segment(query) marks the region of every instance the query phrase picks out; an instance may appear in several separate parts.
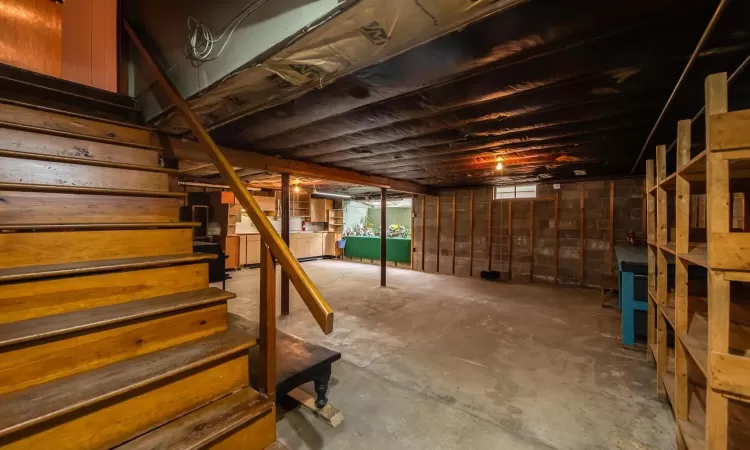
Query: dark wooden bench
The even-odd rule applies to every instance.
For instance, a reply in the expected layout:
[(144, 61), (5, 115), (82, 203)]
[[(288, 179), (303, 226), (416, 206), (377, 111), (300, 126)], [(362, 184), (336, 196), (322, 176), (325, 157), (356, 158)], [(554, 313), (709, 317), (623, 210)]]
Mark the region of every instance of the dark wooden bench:
[[(316, 398), (315, 405), (319, 408), (323, 408), (328, 402), (327, 396), (328, 386), (330, 380), (332, 363), (342, 358), (340, 353), (319, 345), (314, 344), (277, 329), (277, 340), (276, 345), (277, 357), (276, 366), (277, 388), (276, 392), (277, 398), (286, 395), (294, 389), (312, 381), (315, 387)], [(258, 323), (236, 314), (230, 314), (232, 321), (252, 335), (257, 336)], [(259, 362), (258, 346), (250, 349), (251, 371), (251, 384), (257, 389), (257, 382)]]

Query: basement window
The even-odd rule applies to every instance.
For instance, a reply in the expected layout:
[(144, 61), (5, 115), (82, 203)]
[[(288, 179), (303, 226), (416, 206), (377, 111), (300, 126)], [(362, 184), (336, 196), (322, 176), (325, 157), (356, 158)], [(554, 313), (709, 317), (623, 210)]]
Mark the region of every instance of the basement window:
[(495, 199), (504, 199), (527, 198), (537, 198), (537, 184), (527, 184), (525, 185), (501, 186), (495, 188)]

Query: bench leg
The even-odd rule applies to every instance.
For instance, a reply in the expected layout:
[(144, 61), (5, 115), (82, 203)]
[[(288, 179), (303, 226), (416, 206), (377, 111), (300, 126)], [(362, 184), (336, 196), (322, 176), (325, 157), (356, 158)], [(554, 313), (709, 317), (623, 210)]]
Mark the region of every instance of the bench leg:
[(330, 379), (331, 373), (331, 368), (329, 364), (324, 371), (314, 380), (314, 384), (316, 395), (315, 405), (320, 409), (326, 406), (328, 402), (328, 398), (326, 396)]

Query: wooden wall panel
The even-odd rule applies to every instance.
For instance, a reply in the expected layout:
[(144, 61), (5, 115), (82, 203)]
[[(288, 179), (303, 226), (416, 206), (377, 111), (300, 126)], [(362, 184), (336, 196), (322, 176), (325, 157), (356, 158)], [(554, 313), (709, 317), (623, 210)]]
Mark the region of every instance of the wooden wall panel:
[(116, 20), (117, 6), (117, 0), (67, 0), (63, 8), (62, 43), (62, 78), (71, 81), (115, 92), (117, 88), (117, 24)]
[(52, 76), (60, 77), (61, 73), (62, 43), (62, 12), (63, 6), (48, 0), (1, 0), (0, 5), (0, 62), (10, 65)]
[(92, 15), (94, 19), (92, 29), (92, 65), (91, 86), (117, 93), (117, 0), (90, 0), (92, 4)]
[[(581, 260), (587, 278), (584, 284), (594, 287), (600, 283), (598, 274), (609, 269), (607, 259), (611, 253), (611, 234), (615, 244), (625, 245), (625, 229), (633, 229), (638, 237), (642, 235), (640, 210), (643, 194), (642, 181), (637, 179), (623, 179), (612, 182), (606, 181), (586, 182), (583, 191), (581, 183), (568, 183), (557, 189), (551, 184), (538, 184), (533, 209), (533, 230), (530, 226), (532, 222), (532, 208), (530, 198), (492, 200), (492, 188), (478, 188), (473, 190), (474, 202), (470, 201), (471, 191), (456, 191), (456, 210), (455, 275), (479, 277), (482, 271), (491, 270), (523, 280), (557, 281), (562, 284), (580, 284)], [(436, 269), (437, 232), (440, 236), (440, 273), (451, 273), (452, 264), (453, 232), (452, 208), (454, 191), (443, 191), (441, 195), (440, 215), (441, 219), (438, 226), (435, 197), (426, 197), (425, 252), (425, 271), (433, 273)], [(585, 248), (581, 259), (581, 224), (584, 225)], [(581, 210), (581, 192), (585, 194), (586, 209)], [(610, 218), (610, 204), (614, 205), (613, 224)], [(581, 220), (581, 212), (585, 212), (585, 220)]]

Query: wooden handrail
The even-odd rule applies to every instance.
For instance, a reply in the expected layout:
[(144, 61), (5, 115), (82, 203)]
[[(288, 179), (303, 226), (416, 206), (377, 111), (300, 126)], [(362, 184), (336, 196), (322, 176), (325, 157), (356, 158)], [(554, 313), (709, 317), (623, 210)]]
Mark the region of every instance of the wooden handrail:
[(160, 84), (171, 101), (184, 117), (193, 133), (204, 147), (210, 158), (243, 207), (264, 241), (296, 289), (324, 333), (329, 334), (333, 331), (333, 312), (315, 286), (269, 221), (257, 203), (237, 175), (229, 162), (190, 108), (188, 104), (176, 88), (155, 62), (129, 23), (124, 20), (124, 27), (154, 77)]

